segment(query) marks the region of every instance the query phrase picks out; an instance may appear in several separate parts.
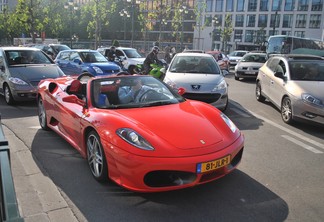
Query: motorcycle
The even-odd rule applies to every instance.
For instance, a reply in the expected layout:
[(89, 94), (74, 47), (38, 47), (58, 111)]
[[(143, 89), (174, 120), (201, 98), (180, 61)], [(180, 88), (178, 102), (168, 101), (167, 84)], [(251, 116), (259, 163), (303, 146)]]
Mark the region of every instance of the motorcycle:
[(163, 81), (163, 80), (165, 76), (166, 70), (168, 65), (167, 64), (163, 59), (160, 59), (158, 63), (154, 63), (150, 65), (151, 67), (151, 69), (148, 74), (146, 73), (144, 69), (144, 65), (142, 64), (137, 64), (134, 70), (136, 74), (143, 75), (150, 75)]

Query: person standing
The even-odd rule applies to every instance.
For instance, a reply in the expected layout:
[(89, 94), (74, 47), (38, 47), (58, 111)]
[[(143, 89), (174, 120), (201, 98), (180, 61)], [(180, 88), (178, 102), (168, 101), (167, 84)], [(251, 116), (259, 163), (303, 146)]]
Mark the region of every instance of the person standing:
[(165, 47), (164, 52), (165, 50), (165, 59), (167, 63), (170, 63), (171, 61), (171, 49), (169, 44)]

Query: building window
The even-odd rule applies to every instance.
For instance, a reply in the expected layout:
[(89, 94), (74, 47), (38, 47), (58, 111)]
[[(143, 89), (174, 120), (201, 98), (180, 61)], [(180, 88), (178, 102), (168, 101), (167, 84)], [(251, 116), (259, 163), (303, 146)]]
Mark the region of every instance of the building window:
[(237, 0), (237, 10), (235, 11), (240, 12), (244, 11), (244, 6), (245, 0)]
[(253, 37), (254, 31), (252, 30), (246, 30), (245, 35), (245, 42), (248, 42), (252, 43), (253, 41)]
[(291, 28), (292, 26), (293, 19), (293, 15), (285, 14), (283, 16), (283, 22), (282, 27), (285, 28)]
[(311, 11), (322, 11), (323, 5), (323, 0), (312, 0)]
[(299, 28), (306, 28), (306, 23), (307, 15), (305, 14), (299, 14), (301, 15), (297, 15), (296, 22), (296, 26), (294, 27)]
[(224, 0), (216, 0), (215, 9), (216, 12), (222, 12), (223, 10), (223, 6)]
[(310, 15), (309, 28), (320, 28), (321, 20), (321, 15)]
[(308, 11), (308, 0), (298, 0), (298, 11)]
[(213, 6), (213, 0), (206, 0), (206, 12), (212, 12)]
[(282, 0), (273, 0), (272, 5), (272, 11), (281, 11), (281, 6)]
[(272, 14), (271, 17), (270, 23), (270, 27), (274, 27), (274, 23), (275, 25), (275, 27), (279, 27), (280, 21), (280, 15), (276, 13), (274, 14)]
[(205, 25), (209, 27), (213, 26), (212, 25), (212, 16), (210, 15), (206, 15), (205, 18)]
[(235, 26), (236, 27), (243, 27), (244, 23), (244, 15), (236, 15)]
[(237, 42), (242, 42), (243, 30), (235, 30), (234, 33), (234, 41)]
[(260, 3), (260, 11), (268, 11), (268, 7), (269, 1), (267, 0), (261, 0)]
[(226, 0), (226, 12), (232, 12), (234, 8), (233, 0)]
[(265, 14), (260, 14), (259, 16), (258, 23), (258, 27), (267, 27), (267, 22), (268, 16)]
[(257, 0), (248, 0), (248, 10), (246, 11), (256, 11), (257, 9)]
[(304, 38), (305, 36), (305, 31), (295, 31), (294, 36), (300, 37)]
[(284, 6), (284, 11), (293, 11), (294, 9), (295, 0), (286, 0)]
[(246, 26), (249, 27), (255, 27), (255, 21), (256, 15), (247, 15), (247, 22)]

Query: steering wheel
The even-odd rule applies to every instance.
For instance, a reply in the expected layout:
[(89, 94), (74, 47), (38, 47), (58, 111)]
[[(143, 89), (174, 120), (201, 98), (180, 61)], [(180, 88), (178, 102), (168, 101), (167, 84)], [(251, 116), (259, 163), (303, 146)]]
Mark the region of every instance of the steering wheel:
[(141, 102), (145, 102), (154, 101), (160, 98), (158, 97), (157, 97), (159, 93), (156, 90), (150, 89), (146, 91), (140, 96), (140, 97), (138, 101)]
[(84, 82), (82, 83), (86, 83), (89, 79), (94, 77), (94, 75), (92, 75), (92, 74), (88, 72), (85, 72), (81, 74), (77, 77), (78, 81), (79, 79), (81, 83)]

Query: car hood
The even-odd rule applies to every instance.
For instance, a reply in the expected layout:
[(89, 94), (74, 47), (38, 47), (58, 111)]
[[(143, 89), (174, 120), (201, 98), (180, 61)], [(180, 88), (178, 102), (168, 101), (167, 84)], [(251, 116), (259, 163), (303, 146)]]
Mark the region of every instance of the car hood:
[(286, 87), (289, 92), (294, 95), (298, 97), (303, 93), (308, 93), (320, 100), (324, 101), (324, 81), (289, 81)]
[[(150, 139), (155, 138), (159, 138), (154, 141), (149, 141), (154, 146), (158, 140), (157, 146), (161, 146), (163, 144), (168, 144), (167, 147), (174, 147), (183, 150), (201, 149), (201, 148), (213, 146), (213, 151), (224, 148), (224, 132), (228, 132), (228, 127), (219, 115), (220, 112), (213, 107), (209, 107), (207, 111), (204, 107), (209, 105), (205, 104), (200, 109), (192, 105), (192, 101), (187, 101), (182, 103), (170, 105), (154, 107), (142, 108), (137, 111), (133, 109), (122, 110), (116, 111), (129, 121), (126, 121), (135, 127), (132, 129), (140, 129), (144, 131), (138, 133), (148, 134)], [(144, 138), (148, 139), (145, 134)]]
[(92, 67), (96, 66), (100, 68), (110, 68), (119, 69), (119, 66), (116, 64), (112, 62), (99, 62), (95, 63), (84, 63), (85, 65), (92, 66)]
[(64, 75), (63, 73), (58, 66), (53, 64), (54, 65), (31, 65), (21, 66), (11, 67), (9, 68), (10, 76), (13, 77), (19, 78), (27, 82), (34, 81), (38, 81), (42, 79), (51, 78), (56, 78)]
[(244, 62), (240, 61), (237, 65), (239, 67), (256, 67), (260, 68), (264, 63), (252, 62)]
[(211, 90), (213, 90), (215, 86), (219, 84), (224, 78), (222, 74), (201, 74), (193, 73), (195, 74), (187, 73), (172, 73), (168, 72), (164, 80), (167, 83), (171, 85), (175, 84), (176, 87), (182, 87), (186, 89), (186, 92), (190, 92), (192, 91), (199, 92), (194, 90), (193, 89), (192, 85), (199, 85), (201, 86), (199, 91), (202, 92), (211, 92)]

